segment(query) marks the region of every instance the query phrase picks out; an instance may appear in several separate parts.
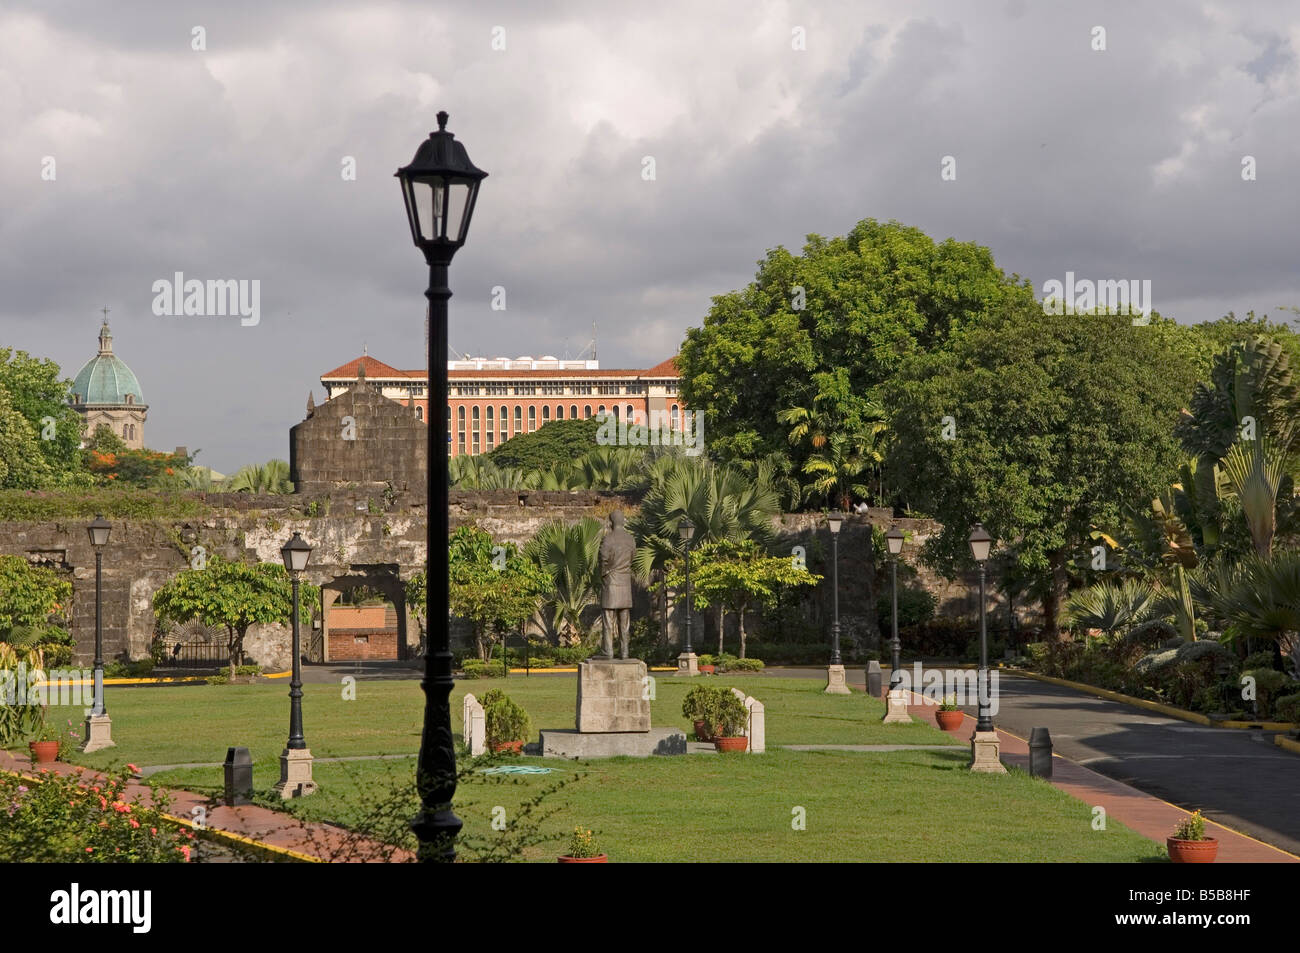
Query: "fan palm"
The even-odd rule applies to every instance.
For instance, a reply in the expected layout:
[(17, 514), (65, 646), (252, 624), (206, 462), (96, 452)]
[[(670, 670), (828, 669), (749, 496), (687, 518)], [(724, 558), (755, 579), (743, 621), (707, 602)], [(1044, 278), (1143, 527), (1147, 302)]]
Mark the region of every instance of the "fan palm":
[(571, 643), (579, 641), (586, 630), (582, 620), (583, 612), (598, 601), (600, 583), (598, 558), (602, 535), (602, 523), (592, 516), (571, 524), (556, 521), (543, 524), (524, 550), (525, 555), (542, 568), (552, 581), (552, 591), (544, 603), (552, 609), (552, 627), (560, 636), (562, 642)]
[(1289, 550), (1267, 557), (1257, 554), (1250, 555), (1235, 563), (1217, 563), (1192, 576), (1189, 582), (1193, 594), (1224, 620), (1232, 634), (1278, 642), (1282, 651), (1291, 655), (1300, 671), (1300, 551)]
[(1279, 440), (1272, 440), (1260, 432), (1255, 440), (1237, 442), (1228, 452), (1223, 461), (1226, 482), (1239, 501), (1257, 556), (1269, 557), (1277, 523), (1277, 505), (1280, 494), (1290, 495), (1291, 477), (1286, 473), (1290, 438), (1289, 431), (1283, 431)]
[(240, 468), (231, 479), (227, 488), (233, 492), (248, 492), (256, 494), (285, 494), (292, 493), (294, 488), (289, 479), (289, 465), (286, 461), (274, 459), (263, 465), (248, 465)]

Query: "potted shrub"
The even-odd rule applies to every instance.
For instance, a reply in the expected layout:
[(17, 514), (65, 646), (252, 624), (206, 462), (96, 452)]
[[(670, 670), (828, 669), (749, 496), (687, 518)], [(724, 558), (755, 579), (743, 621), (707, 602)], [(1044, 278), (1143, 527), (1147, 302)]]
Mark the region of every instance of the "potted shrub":
[(956, 702), (956, 694), (945, 696), (936, 714), (936, 719), (941, 729), (947, 731), (956, 731), (960, 729), (964, 717)]
[(715, 675), (716, 667), (714, 656), (707, 654), (699, 654), (697, 660), (698, 670), (703, 674)]
[(599, 851), (595, 841), (593, 831), (576, 826), (570, 839), (567, 853), (556, 858), (559, 863), (608, 863), (607, 855)]
[(482, 701), (485, 719), (485, 734), (488, 747), (495, 753), (505, 753), (520, 754), (530, 731), (530, 720), (524, 709), (497, 688), (484, 693)]
[(749, 713), (742, 700), (729, 690), (719, 690), (720, 695), (715, 718), (711, 725), (716, 749), (720, 752), (747, 750), (748, 740), (745, 734), (748, 726)]
[(43, 715), (40, 724), (36, 731), (33, 740), (29, 742), (29, 748), (33, 764), (47, 764), (57, 762), (60, 748), (60, 739), (57, 731), (46, 725)]
[(706, 685), (696, 685), (690, 689), (683, 701), (682, 712), (684, 717), (693, 722), (696, 738), (702, 742), (712, 742), (714, 738), (711, 728), (717, 717), (718, 704), (720, 700), (720, 690)]
[(1168, 854), (1173, 863), (1213, 863), (1217, 855), (1218, 842), (1216, 838), (1205, 837), (1204, 820), (1199, 809), (1181, 822), (1166, 842)]

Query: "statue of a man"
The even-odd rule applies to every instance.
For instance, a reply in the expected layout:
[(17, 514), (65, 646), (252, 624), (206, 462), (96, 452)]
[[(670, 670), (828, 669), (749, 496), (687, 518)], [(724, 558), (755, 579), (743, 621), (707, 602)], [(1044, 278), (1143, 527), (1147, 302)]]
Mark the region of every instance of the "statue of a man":
[(634, 537), (624, 528), (623, 511), (615, 509), (609, 516), (609, 529), (604, 536), (599, 552), (599, 562), (602, 582), (601, 601), (603, 612), (603, 656), (613, 659), (614, 635), (617, 630), (620, 637), (622, 659), (628, 659), (630, 627), (630, 609), (632, 605), (631, 568), (635, 547)]

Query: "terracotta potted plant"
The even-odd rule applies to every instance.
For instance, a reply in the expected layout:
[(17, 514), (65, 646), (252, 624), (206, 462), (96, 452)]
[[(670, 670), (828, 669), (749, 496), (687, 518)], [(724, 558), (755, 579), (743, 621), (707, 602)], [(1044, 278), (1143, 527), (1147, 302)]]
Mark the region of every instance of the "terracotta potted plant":
[(945, 731), (956, 731), (960, 729), (964, 716), (956, 703), (956, 694), (944, 698), (936, 714), (936, 719), (941, 729)]
[(696, 738), (702, 742), (712, 742), (714, 738), (711, 726), (716, 718), (720, 690), (709, 686), (695, 684), (683, 699), (682, 716), (693, 722)]
[(606, 854), (599, 851), (592, 830), (576, 826), (571, 837), (567, 853), (556, 858), (559, 863), (607, 863), (608, 859)]
[(49, 764), (57, 761), (60, 747), (60, 741), (55, 731), (45, 725), (43, 720), (29, 746), (33, 764)]
[(713, 675), (716, 671), (716, 666), (714, 656), (707, 654), (702, 654), (698, 656), (697, 666), (701, 674)]
[(749, 713), (742, 700), (729, 690), (720, 690), (717, 712), (713, 723), (714, 745), (719, 752), (746, 751), (748, 744), (748, 739), (745, 734), (748, 726)]
[(1213, 863), (1217, 855), (1218, 839), (1205, 836), (1204, 819), (1199, 809), (1181, 822), (1166, 842), (1168, 854), (1173, 863)]
[(492, 689), (484, 693), (482, 700), (485, 719), (485, 735), (489, 749), (495, 753), (520, 754), (530, 731), (530, 720), (524, 709), (498, 689)]

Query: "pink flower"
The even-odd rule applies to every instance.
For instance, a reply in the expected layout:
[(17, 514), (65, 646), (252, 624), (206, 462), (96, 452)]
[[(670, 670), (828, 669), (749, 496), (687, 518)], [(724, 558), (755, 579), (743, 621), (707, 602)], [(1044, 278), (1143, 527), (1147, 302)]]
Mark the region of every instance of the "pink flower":
[(150, 830), (151, 835), (156, 835), (157, 833), (157, 828), (155, 827), (151, 827)]
[(20, 793), (25, 793), (30, 789), (26, 786), (20, 784), (16, 790)]
[(93, 853), (94, 848), (92, 847), (86, 847), (85, 850), (86, 853)]
[(190, 861), (191, 848), (187, 845), (183, 845), (177, 848), (183, 855), (188, 863), (189, 859)]
[(107, 809), (107, 802), (105, 798), (101, 795), (99, 799), (102, 811)]
[(134, 773), (139, 773), (139, 769), (136, 765), (128, 763), (127, 768)]
[(130, 823), (131, 827), (137, 829), (141, 826), (137, 819), (131, 818)]

